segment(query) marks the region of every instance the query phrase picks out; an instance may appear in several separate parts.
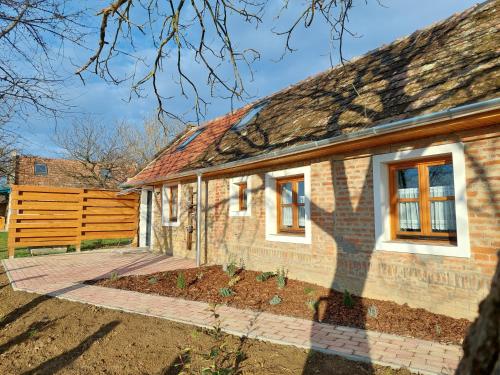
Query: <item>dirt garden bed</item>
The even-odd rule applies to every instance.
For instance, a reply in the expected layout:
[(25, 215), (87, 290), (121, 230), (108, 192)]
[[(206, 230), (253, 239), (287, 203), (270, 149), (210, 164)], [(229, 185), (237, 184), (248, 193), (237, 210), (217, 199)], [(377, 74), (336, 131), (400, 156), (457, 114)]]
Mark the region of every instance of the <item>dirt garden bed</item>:
[[(218, 266), (203, 267), (179, 271), (172, 271), (140, 276), (115, 277), (87, 282), (95, 285), (200, 301), (223, 304), (240, 308), (246, 308), (319, 321), (331, 324), (348, 326), (459, 345), (463, 339), (470, 324), (467, 319), (456, 319), (424, 310), (391, 302), (351, 296), (309, 283), (288, 279), (284, 288), (278, 288), (277, 278), (274, 274), (266, 280), (258, 282), (256, 278), (262, 273), (239, 269), (233, 278), (235, 282), (230, 288), (232, 293), (228, 296), (221, 295), (221, 288), (227, 288), (231, 277)], [(184, 278), (184, 287), (181, 279)]]

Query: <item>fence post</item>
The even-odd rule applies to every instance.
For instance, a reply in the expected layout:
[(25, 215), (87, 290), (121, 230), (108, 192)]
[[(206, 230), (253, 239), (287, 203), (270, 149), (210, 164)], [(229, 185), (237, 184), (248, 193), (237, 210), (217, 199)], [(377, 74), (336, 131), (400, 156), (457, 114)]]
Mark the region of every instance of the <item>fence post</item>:
[(79, 204), (78, 215), (77, 225), (78, 223), (76, 241), (75, 247), (77, 253), (81, 251), (81, 242), (83, 226), (82, 224), (83, 220), (83, 212), (84, 196), (85, 190), (83, 189), (82, 188), (79, 194)]

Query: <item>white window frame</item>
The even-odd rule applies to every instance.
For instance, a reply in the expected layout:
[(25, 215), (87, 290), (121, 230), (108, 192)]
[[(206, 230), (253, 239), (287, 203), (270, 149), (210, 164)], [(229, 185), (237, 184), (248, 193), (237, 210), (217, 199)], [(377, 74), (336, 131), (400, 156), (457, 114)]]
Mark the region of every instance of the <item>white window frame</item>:
[[(162, 225), (169, 227), (176, 227), (180, 225), (181, 205), (181, 183), (177, 184), (166, 184), (162, 186)], [(176, 221), (171, 221), (169, 216), (170, 210), (170, 202), (171, 196), (170, 198), (169, 188), (177, 185), (177, 216)]]
[[(311, 179), (310, 166), (299, 167), (276, 171), (266, 173), (265, 178), (265, 239), (268, 241), (307, 244), (312, 244), (312, 227), (310, 213), (311, 185)], [(277, 222), (277, 203), (276, 180), (285, 177), (299, 176), (303, 174), (304, 180), (304, 184), (305, 202), (304, 206), (305, 210), (305, 222), (304, 235), (279, 233)]]
[[(251, 216), (251, 176), (241, 176), (239, 177), (235, 177), (230, 179), (230, 183), (229, 192), (230, 196), (229, 213), (229, 217), (234, 217)], [(240, 210), (239, 205), (239, 185), (246, 182), (247, 186), (247, 206), (246, 210)]]
[[(379, 155), (373, 156), (373, 168), (375, 235), (375, 251), (388, 251), (404, 253), (421, 254), (470, 258), (470, 248), (466, 185), (466, 169), (463, 143), (448, 144)], [(393, 162), (409, 160), (416, 160), (431, 156), (438, 156), (441, 155), (451, 155), (453, 164), (457, 237), (457, 245), (443, 244), (435, 244), (411, 242), (405, 242), (405, 240), (391, 240), (389, 182), (388, 165)]]

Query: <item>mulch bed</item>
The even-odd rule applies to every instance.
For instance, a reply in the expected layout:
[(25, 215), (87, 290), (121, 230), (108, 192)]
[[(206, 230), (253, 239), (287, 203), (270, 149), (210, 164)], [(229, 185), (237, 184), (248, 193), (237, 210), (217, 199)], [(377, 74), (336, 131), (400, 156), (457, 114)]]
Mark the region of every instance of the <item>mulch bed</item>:
[[(461, 344), (471, 323), (465, 319), (457, 319), (433, 313), (421, 308), (413, 308), (392, 302), (351, 296), (355, 306), (349, 307), (345, 306), (343, 293), (305, 282), (288, 279), (285, 288), (278, 289), (276, 276), (260, 283), (255, 278), (261, 273), (247, 270), (240, 270), (236, 273), (240, 280), (231, 288), (235, 293), (229, 297), (222, 297), (219, 293), (220, 288), (227, 287), (230, 278), (219, 265), (198, 268), (172, 271), (147, 275), (129, 276), (111, 279), (92, 280), (87, 282), (95, 285), (135, 291), (204, 302), (223, 304), (239, 308), (246, 308), (319, 321), (331, 324), (348, 326), (447, 343)], [(183, 289), (177, 288), (177, 278), (179, 273), (183, 273), (187, 286)], [(282, 299), (281, 303), (272, 306), (269, 302), (276, 294)]]

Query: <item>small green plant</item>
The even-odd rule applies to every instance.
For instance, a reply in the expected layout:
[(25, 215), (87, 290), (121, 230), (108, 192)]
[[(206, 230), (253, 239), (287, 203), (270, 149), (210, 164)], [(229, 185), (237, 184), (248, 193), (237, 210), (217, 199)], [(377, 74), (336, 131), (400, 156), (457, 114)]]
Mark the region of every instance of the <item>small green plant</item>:
[(278, 288), (281, 289), (285, 288), (287, 280), (287, 271), (282, 267), (278, 269), (276, 273), (277, 283)]
[(158, 280), (156, 277), (152, 277), (148, 279), (148, 283), (152, 285), (157, 284)]
[(234, 292), (231, 288), (227, 287), (224, 287), (219, 289), (219, 295), (226, 298), (231, 296), (235, 293)]
[(235, 276), (237, 271), (238, 271), (238, 267), (235, 261), (233, 260), (231, 260), (226, 266), (226, 268), (225, 273), (231, 278)]
[(317, 301), (310, 299), (305, 302), (305, 303), (308, 308), (312, 311), (315, 312), (317, 309), (318, 305), (318, 301)]
[(354, 306), (354, 301), (350, 292), (346, 289), (344, 290), (343, 299), (343, 305), (348, 308), (353, 308)]
[(30, 337), (34, 337), (37, 333), (38, 335), (38, 330), (36, 328), (32, 328), (34, 329), (29, 330), (28, 335)]
[(186, 280), (183, 272), (179, 272), (177, 276), (176, 283), (177, 288), (182, 290), (186, 288)]
[(440, 326), (437, 322), (435, 325), (435, 331), (437, 336), (441, 336), (442, 331)]
[(314, 294), (315, 291), (314, 288), (310, 287), (306, 287), (304, 288), (304, 292), (306, 295), (310, 295)]
[(256, 281), (259, 282), (263, 282), (267, 280), (275, 275), (274, 272), (263, 272), (256, 276)]
[(233, 277), (232, 277), (228, 283), (228, 287), (230, 287), (230, 288), (235, 286), (240, 280), (240, 276), (235, 276)]
[(282, 301), (281, 297), (277, 296), (279, 295), (274, 295), (269, 302), (270, 305), (277, 305), (281, 303)]
[(374, 305), (370, 305), (367, 310), (367, 313), (369, 317), (376, 319), (378, 315), (378, 308)]
[(110, 281), (115, 281), (119, 279), (119, 275), (118, 272), (114, 271), (112, 273), (111, 271), (110, 278), (109, 276)]

